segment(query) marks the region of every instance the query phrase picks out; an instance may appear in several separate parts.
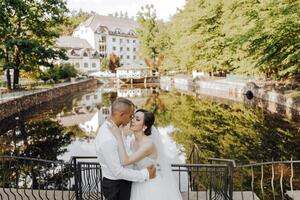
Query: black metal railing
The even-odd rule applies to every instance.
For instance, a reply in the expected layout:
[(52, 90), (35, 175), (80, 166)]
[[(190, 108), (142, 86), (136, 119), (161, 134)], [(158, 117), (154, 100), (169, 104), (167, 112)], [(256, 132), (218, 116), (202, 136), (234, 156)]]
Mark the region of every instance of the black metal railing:
[(234, 183), (235, 187), (234, 190), (241, 191), (239, 196), (240, 196), (242, 200), (245, 199), (245, 191), (250, 191), (250, 199), (255, 200), (259, 198), (264, 200), (287, 199), (295, 199), (299, 198), (300, 192), (300, 160), (292, 160), (288, 161), (275, 161), (259, 163), (253, 163), (245, 165), (237, 166), (234, 172)]
[(78, 177), (79, 177), (78, 184), (78, 199), (83, 200), (102, 200), (104, 199), (102, 191), (102, 172), (99, 163), (83, 162), (79, 162), (78, 165), (78, 173), (80, 173)]
[(70, 199), (75, 199), (74, 190), (72, 186), (72, 181), (73, 173), (72, 166), (68, 164), (61, 161), (52, 161), (33, 158), (29, 158), (12, 156), (0, 156), (0, 200), (9, 199), (53, 199), (57, 200)]
[(236, 163), (235, 160), (229, 159), (212, 158), (208, 158), (208, 160), (211, 164), (214, 163), (222, 163), (226, 164), (228, 168), (226, 169), (228, 170), (227, 173), (226, 181), (225, 185), (227, 186), (226, 191), (228, 192), (229, 198), (229, 199), (233, 199), (233, 190), (234, 184), (233, 186), (234, 169), (236, 167)]
[(221, 164), (173, 164), (172, 169), (175, 174), (173, 175), (177, 176), (178, 180), (179, 189), (181, 193), (184, 200), (200, 200), (198, 199), (205, 200), (230, 200), (230, 196), (229, 196), (227, 183), (228, 171), (228, 166)]
[[(229, 199), (228, 186), (226, 185), (228, 180), (228, 166), (223, 164), (173, 164), (172, 167), (175, 176), (177, 177), (179, 189), (183, 196), (185, 200), (189, 200), (208, 199), (222, 199), (226, 200)], [(101, 168), (98, 162), (92, 161), (92, 159), (96, 159), (96, 157), (73, 157), (72, 162), (75, 167), (76, 171), (75, 181), (76, 195), (76, 199), (81, 200), (85, 199), (102, 200), (104, 199), (101, 186), (102, 184), (102, 179)], [(90, 161), (82, 161), (87, 159)]]

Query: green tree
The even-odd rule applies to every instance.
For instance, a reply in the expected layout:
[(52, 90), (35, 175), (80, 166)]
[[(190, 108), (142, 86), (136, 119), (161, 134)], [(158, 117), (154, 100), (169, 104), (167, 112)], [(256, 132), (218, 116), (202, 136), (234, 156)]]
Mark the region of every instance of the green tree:
[(101, 71), (105, 71), (109, 70), (109, 59), (106, 57), (102, 59), (101, 62)]
[[(137, 33), (139, 41), (141, 41), (140, 44), (139, 50), (141, 54), (144, 58), (149, 60), (155, 60), (160, 52), (157, 45), (156, 38), (159, 32), (159, 28), (158, 28), (156, 12), (153, 5), (147, 5), (144, 7), (142, 7), (140, 12), (138, 12), (137, 16), (137, 20), (139, 24), (139, 28), (137, 29)], [(153, 66), (155, 61), (153, 61)]]
[(51, 80), (52, 80), (55, 82), (57, 82), (62, 79), (70, 79), (71, 77), (75, 77), (78, 75), (78, 71), (76, 70), (74, 66), (68, 63), (67, 64), (57, 65), (56, 65), (52, 68), (45, 72), (41, 73), (40, 78), (41, 79), (46, 82), (46, 81)]
[[(300, 2), (295, 0), (290, 1), (284, 0), (275, 0), (261, 1), (249, 0), (241, 1), (235, 0), (231, 1), (217, 0), (212, 1), (204, 0), (187, 0), (183, 9), (178, 10), (176, 14), (171, 18), (170, 22), (164, 23), (160, 27), (151, 13), (149, 8), (140, 14), (140, 19), (142, 23), (139, 23), (142, 31), (139, 38), (142, 44), (151, 52), (151, 46), (164, 55), (163, 67), (168, 70), (178, 70), (191, 71), (195, 69), (209, 72), (226, 73), (230, 72), (250, 74), (260, 74), (277, 79), (285, 79), (290, 78), (299, 80), (299, 74), (300, 42), (299, 38), (300, 24)], [(154, 42), (158, 40), (158, 36), (161, 37), (160, 42)], [(164, 44), (159, 48), (158, 44)]]
[(66, 58), (65, 53), (61, 50), (54, 49), (55, 39), (59, 36), (56, 27), (65, 21), (65, 15), (67, 11), (66, 2), (62, 0), (44, 1), (32, 0), (34, 1), (18, 0), (14, 1), (6, 0), (2, 0), (0, 4), (1, 9), (0, 20), (0, 60), (5, 64), (3, 66), (7, 73), (7, 78), (8, 88), (11, 89), (10, 69), (13, 69), (13, 77), (12, 88), (14, 89), (18, 87), (20, 70), (23, 69), (29, 71), (42, 65), (45, 66), (52, 66), (51, 60), (54, 60), (58, 58)]
[(60, 35), (72, 35), (72, 34), (77, 26), (78, 28), (78, 25), (86, 20), (94, 14), (92, 13), (85, 12), (81, 10), (77, 11), (71, 11), (70, 15), (67, 16), (65, 22), (58, 27), (58, 32), (59, 30)]
[(291, 156), (295, 159), (300, 159), (299, 146), (300, 137), (299, 132), (299, 127), (295, 124), (284, 119), (280, 116), (275, 114), (271, 114), (259, 108), (243, 107), (245, 106), (237, 103), (228, 104), (221, 102), (215, 102), (205, 99), (201, 99), (172, 92), (167, 93), (160, 93), (159, 98), (163, 100), (164, 106), (159, 106), (160, 101), (152, 102), (158, 105), (145, 105), (147, 109), (155, 111), (156, 122), (158, 126), (165, 126), (172, 124), (177, 130), (173, 136), (176, 142), (183, 145), (187, 156), (195, 143), (200, 148), (201, 158), (204, 162), (209, 157), (228, 158), (237, 160), (240, 162), (259, 161), (280, 160), (280, 159), (289, 160)]

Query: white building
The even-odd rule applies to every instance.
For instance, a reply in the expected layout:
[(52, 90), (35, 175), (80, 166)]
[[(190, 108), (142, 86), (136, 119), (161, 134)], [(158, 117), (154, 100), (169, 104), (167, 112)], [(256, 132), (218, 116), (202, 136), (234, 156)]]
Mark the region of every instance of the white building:
[(138, 26), (137, 22), (132, 19), (109, 16), (104, 16), (95, 14), (87, 20), (79, 25), (75, 30), (73, 34), (74, 37), (78, 37), (87, 40), (90, 45), (96, 50), (99, 51), (101, 57), (107, 57), (113, 53), (117, 55), (120, 59), (120, 66), (144, 66), (144, 61), (139, 57), (138, 53), (139, 43), (137, 39), (136, 30)]
[(67, 54), (68, 60), (57, 60), (58, 64), (62, 64), (69, 63), (73, 65), (80, 73), (85, 74), (89, 74), (91, 73), (100, 71), (100, 57), (98, 51), (95, 50), (85, 39), (81, 39), (77, 37), (67, 36), (62, 36), (57, 40), (56, 45), (57, 47), (66, 49), (67, 50)]

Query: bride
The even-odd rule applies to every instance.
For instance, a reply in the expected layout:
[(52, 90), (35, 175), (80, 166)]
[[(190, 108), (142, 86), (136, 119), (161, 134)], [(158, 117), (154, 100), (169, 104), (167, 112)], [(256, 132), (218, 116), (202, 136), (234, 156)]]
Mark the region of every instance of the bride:
[(164, 147), (161, 141), (158, 130), (153, 126), (155, 118), (153, 113), (143, 109), (138, 109), (135, 113), (131, 123), (130, 128), (134, 133), (135, 139), (131, 142), (130, 148), (133, 153), (129, 157), (128, 155), (121, 134), (116, 134), (119, 148), (118, 149), (120, 158), (123, 166), (125, 166), (133, 164), (135, 169), (143, 169), (153, 164), (157, 166), (157, 173), (156, 178), (141, 183), (135, 182), (132, 184), (131, 195), (131, 200), (164, 200), (168, 199), (177, 200), (182, 200), (175, 178), (172, 173), (170, 164), (165, 153)]

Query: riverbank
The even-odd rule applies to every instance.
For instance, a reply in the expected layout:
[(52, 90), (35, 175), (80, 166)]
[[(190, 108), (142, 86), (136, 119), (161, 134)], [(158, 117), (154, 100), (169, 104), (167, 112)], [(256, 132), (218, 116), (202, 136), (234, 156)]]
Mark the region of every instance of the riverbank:
[(88, 79), (86, 80), (82, 80), (61, 85), (62, 84), (52, 87), (54, 88), (49, 89), (45, 89), (36, 91), (28, 92), (25, 94), (9, 99), (5, 101), (0, 104), (0, 120), (2, 120), (17, 113), (24, 111), (33, 107), (40, 104), (50, 101), (62, 96), (80, 91), (81, 91), (88, 88), (96, 87), (97, 85), (97, 80), (95, 79)]
[[(183, 75), (178, 75), (176, 76), (163, 76), (160, 78), (160, 82), (165, 83), (171, 83), (175, 89), (181, 92), (188, 94), (205, 95), (220, 98), (241, 102), (248, 104), (253, 104), (264, 108), (274, 113), (277, 113), (283, 116), (296, 121), (300, 121), (300, 104), (298, 100), (294, 98), (290, 95), (280, 93), (273, 90), (269, 90), (269, 88), (259, 87), (253, 82), (244, 80), (245, 81), (232, 80), (224, 78), (216, 78), (212, 79), (208, 78), (202, 79), (192, 79), (192, 77)], [(170, 87), (165, 90), (171, 90), (171, 87)]]

